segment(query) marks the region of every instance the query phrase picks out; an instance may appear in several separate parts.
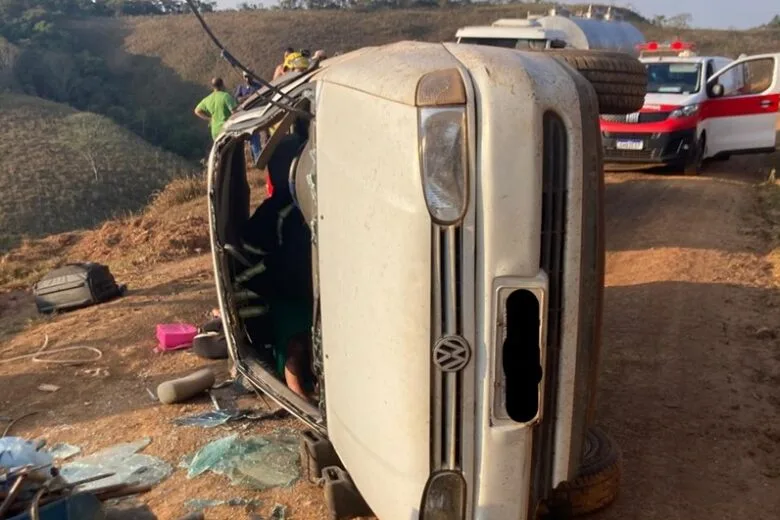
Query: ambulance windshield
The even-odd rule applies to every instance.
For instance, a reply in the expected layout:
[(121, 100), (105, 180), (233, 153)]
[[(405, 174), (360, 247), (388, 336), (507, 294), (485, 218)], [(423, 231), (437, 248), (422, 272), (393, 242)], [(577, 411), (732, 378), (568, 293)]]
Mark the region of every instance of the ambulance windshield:
[(662, 62), (646, 64), (648, 75), (648, 80), (647, 93), (673, 94), (692, 94), (698, 92), (701, 86), (701, 63)]

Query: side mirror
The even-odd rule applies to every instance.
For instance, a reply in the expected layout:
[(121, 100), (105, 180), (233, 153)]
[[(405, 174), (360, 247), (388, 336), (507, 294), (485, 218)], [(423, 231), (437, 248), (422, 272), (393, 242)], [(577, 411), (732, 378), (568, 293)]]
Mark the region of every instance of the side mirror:
[(710, 97), (714, 98), (718, 98), (723, 96), (725, 92), (723, 85), (720, 84), (720, 83), (716, 83), (710, 87)]

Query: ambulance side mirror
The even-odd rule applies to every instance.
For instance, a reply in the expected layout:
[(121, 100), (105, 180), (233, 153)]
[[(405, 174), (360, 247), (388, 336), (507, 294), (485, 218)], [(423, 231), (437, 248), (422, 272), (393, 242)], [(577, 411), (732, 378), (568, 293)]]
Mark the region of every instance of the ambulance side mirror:
[(710, 97), (715, 98), (719, 98), (723, 96), (725, 92), (723, 85), (719, 83), (714, 83), (716, 84), (711, 85), (709, 89), (709, 93)]

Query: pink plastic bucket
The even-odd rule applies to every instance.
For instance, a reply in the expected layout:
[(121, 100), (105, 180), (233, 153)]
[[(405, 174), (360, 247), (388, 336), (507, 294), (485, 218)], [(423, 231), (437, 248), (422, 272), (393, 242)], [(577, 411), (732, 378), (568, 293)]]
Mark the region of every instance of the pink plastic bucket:
[(195, 336), (197, 335), (198, 330), (196, 326), (184, 323), (178, 323), (176, 324), (158, 324), (156, 327), (156, 334), (159, 344), (156, 348), (157, 351), (166, 351), (187, 348), (191, 347)]

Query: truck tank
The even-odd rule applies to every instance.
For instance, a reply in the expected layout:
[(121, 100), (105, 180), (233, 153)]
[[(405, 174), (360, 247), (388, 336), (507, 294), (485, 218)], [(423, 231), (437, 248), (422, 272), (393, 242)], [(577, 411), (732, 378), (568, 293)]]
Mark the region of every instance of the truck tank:
[(636, 45), (646, 42), (643, 34), (631, 23), (621, 20), (612, 20), (606, 19), (562, 16), (556, 14), (538, 18), (536, 22), (546, 29), (562, 31), (567, 34), (567, 42), (572, 47), (580, 49), (594, 49), (611, 50), (637, 55)]

